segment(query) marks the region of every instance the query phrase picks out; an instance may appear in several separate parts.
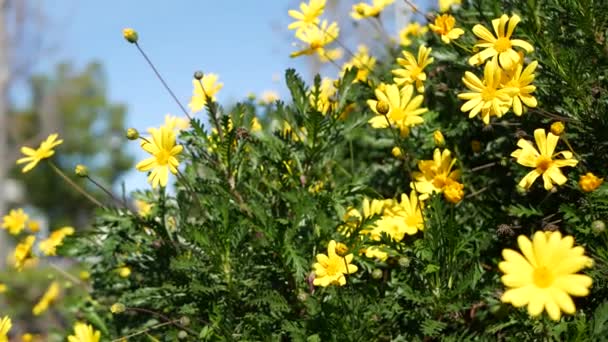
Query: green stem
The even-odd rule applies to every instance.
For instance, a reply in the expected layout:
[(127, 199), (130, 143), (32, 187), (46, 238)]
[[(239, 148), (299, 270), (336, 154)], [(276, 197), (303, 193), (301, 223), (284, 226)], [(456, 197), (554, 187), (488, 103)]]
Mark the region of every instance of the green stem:
[(88, 199), (95, 204), (100, 207), (104, 207), (104, 205), (88, 193), (81, 187), (72, 180), (51, 161), (49, 161), (49, 164), (53, 170), (69, 184), (76, 190), (83, 195)]

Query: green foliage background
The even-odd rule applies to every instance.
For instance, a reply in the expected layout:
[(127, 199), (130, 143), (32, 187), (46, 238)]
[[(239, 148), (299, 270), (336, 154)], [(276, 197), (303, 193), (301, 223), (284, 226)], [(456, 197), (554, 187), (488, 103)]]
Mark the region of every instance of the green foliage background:
[[(293, 100), (259, 107), (251, 99), (227, 110), (212, 102), (207, 109), (211, 117), (218, 117), (219, 129), (213, 134), (197, 120), (180, 137), (185, 167), (176, 184), (176, 192), (143, 191), (136, 196), (154, 204), (152, 213), (144, 218), (122, 208), (99, 212), (92, 230), (66, 243), (61, 252), (91, 262), (92, 299), (77, 308), (80, 316), (113, 338), (150, 329), (132, 340), (233, 340), (382, 341), (543, 340), (602, 341), (608, 331), (608, 263), (607, 232), (590, 229), (594, 220), (605, 220), (608, 212), (608, 185), (586, 195), (575, 182), (587, 170), (605, 177), (608, 163), (608, 8), (602, 0), (467, 1), (454, 14), (466, 33), (458, 43), (471, 47), (475, 41), (470, 29), (479, 22), (490, 28), (490, 21), (504, 13), (522, 16), (515, 35), (532, 43), (537, 50), (528, 57), (539, 61), (535, 83), (539, 106), (518, 117), (511, 113), (485, 127), (479, 119), (467, 119), (455, 94), (464, 91), (461, 78), (467, 69), (480, 74), (466, 63), (470, 53), (452, 44), (447, 46), (430, 33), (421, 43), (432, 47), (435, 61), (429, 68), (425, 96), (425, 122), (399, 143), (406, 147), (406, 159), (392, 157), (393, 132), (371, 128), (366, 121), (374, 115), (366, 105), (378, 83), (389, 82), (400, 49), (383, 58), (367, 83), (352, 83), (356, 70), (350, 70), (338, 82), (337, 106), (326, 116), (311, 106), (307, 94), (316, 96), (320, 79), (307, 86), (294, 70), (287, 70), (285, 79)], [(348, 277), (345, 287), (312, 288), (309, 277), (316, 253), (325, 252), (328, 240), (337, 239), (357, 250), (361, 240), (341, 236), (337, 230), (348, 207), (359, 206), (363, 197), (390, 198), (409, 192), (410, 173), (420, 159), (430, 159), (434, 148), (431, 132), (440, 128), (462, 171), (467, 197), (455, 207), (436, 195), (426, 204), (424, 232), (406, 238), (403, 244), (381, 241), (399, 252), (383, 263), (356, 256), (359, 271)], [(587, 273), (594, 281), (590, 296), (576, 299), (577, 313), (554, 323), (545, 316), (530, 318), (525, 310), (500, 303), (503, 288), (497, 266), (503, 248), (516, 248), (516, 236), (556, 227), (564, 234), (573, 235), (596, 263)], [(517, 190), (516, 183), (529, 171), (509, 158), (519, 137), (530, 137), (534, 128), (546, 127), (557, 119), (566, 123), (566, 137), (581, 163), (566, 171), (570, 182), (550, 193), (537, 184), (528, 192)], [(264, 132), (250, 132), (252, 117), (261, 117)], [(133, 270), (130, 278), (121, 278), (115, 270), (125, 265)], [(109, 313), (113, 303), (123, 303), (128, 310), (118, 314)], [(345, 121), (337, 118), (349, 106), (355, 106)], [(473, 152), (471, 141), (481, 141), (481, 151)], [(293, 126), (292, 133), (282, 131), (283, 120)], [(311, 186), (322, 184), (320, 192), (311, 191)]]

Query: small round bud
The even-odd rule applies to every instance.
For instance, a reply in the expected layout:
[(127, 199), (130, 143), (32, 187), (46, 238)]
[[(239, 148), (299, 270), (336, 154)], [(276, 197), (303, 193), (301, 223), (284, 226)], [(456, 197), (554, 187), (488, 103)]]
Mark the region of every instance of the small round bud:
[(81, 271), (79, 274), (79, 278), (84, 281), (86, 281), (90, 279), (90, 273), (87, 271)]
[(77, 164), (75, 168), (75, 174), (80, 177), (84, 177), (83, 178), (88, 176), (88, 168), (85, 166), (81, 164)]
[(182, 330), (183, 331), (179, 331), (177, 335), (178, 339), (186, 339), (188, 337), (188, 333), (187, 332)]
[(376, 110), (379, 114), (384, 115), (388, 114), (389, 110), (390, 112), (390, 107), (389, 103), (386, 102), (381, 100), (382, 101), (378, 101), (376, 105)]
[(190, 320), (189, 317), (185, 316), (181, 317), (179, 321), (180, 325), (184, 326), (188, 326), (190, 324)]
[(309, 296), (307, 292), (302, 291), (298, 293), (297, 298), (299, 301), (304, 302), (308, 299)]
[(392, 155), (397, 158), (401, 157), (403, 155), (402, 150), (400, 147), (393, 147), (393, 149), (391, 151)]
[(129, 277), (131, 274), (131, 269), (128, 267), (124, 266), (124, 267), (119, 268), (118, 272), (119, 272), (120, 277), (125, 278)]
[(406, 268), (409, 267), (410, 263), (410, 259), (407, 257), (403, 256), (398, 259), (398, 264), (402, 267)]
[(138, 39), (138, 35), (136, 31), (134, 29), (130, 28), (126, 28), (124, 29), (123, 30), (123, 36), (128, 42), (133, 43), (137, 43)]
[(381, 279), (383, 275), (383, 271), (380, 269), (374, 269), (372, 272), (372, 278), (375, 279)]
[(594, 234), (598, 235), (606, 231), (606, 225), (604, 221), (600, 220), (596, 220), (592, 222), (591, 227), (592, 230)]
[(125, 305), (121, 303), (115, 303), (110, 307), (110, 311), (114, 314), (118, 314), (123, 313), (126, 309)]
[(564, 131), (565, 130), (565, 126), (563, 122), (559, 121), (555, 122), (550, 126), (551, 133), (552, 133), (555, 135), (561, 135)]
[(204, 73), (201, 71), (196, 71), (194, 74), (194, 78), (197, 80), (202, 80), (204, 76)]
[(433, 136), (434, 142), (437, 147), (443, 147), (445, 144), (445, 139), (441, 131), (440, 130), (436, 130), (433, 134)]
[(474, 153), (479, 153), (481, 150), (481, 142), (477, 140), (472, 140), (471, 143), (471, 148)]
[(336, 254), (337, 254), (340, 256), (345, 256), (348, 252), (348, 248), (345, 244), (338, 242), (335, 247)]
[(134, 128), (128, 128), (126, 134), (127, 139), (131, 140), (135, 140), (139, 138), (139, 132)]

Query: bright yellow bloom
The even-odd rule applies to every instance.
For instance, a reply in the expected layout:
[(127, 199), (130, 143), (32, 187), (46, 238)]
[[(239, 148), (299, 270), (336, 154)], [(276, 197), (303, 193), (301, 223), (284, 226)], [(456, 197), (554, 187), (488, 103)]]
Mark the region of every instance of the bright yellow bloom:
[(0, 294), (6, 293), (8, 289), (7, 285), (3, 283), (0, 283)]
[[(534, 136), (538, 149), (534, 147), (533, 143), (524, 139), (520, 139), (516, 145), (521, 148), (513, 152), (511, 156), (517, 158), (516, 162), (521, 165), (534, 168), (534, 170), (530, 172), (520, 181), (519, 186), (528, 189), (541, 174), (545, 185), (544, 186), (546, 190), (551, 190), (554, 183), (560, 185), (566, 183), (567, 179), (560, 170), (561, 167), (570, 166), (576, 166), (578, 162), (570, 151), (562, 151), (554, 154), (554, 151), (558, 143), (559, 137), (551, 133), (545, 134), (545, 129), (535, 129)], [(561, 155), (564, 159), (554, 159)]]
[(270, 90), (266, 90), (261, 94), (260, 99), (260, 103), (263, 104), (271, 104), (278, 100), (279, 100), (279, 95), (276, 91)]
[(110, 308), (111, 313), (115, 314), (119, 314), (125, 311), (126, 309), (125, 305), (121, 303), (114, 303)]
[(375, 17), (379, 16), (382, 11), (388, 6), (394, 2), (394, 0), (372, 0), (372, 5), (363, 2), (355, 4), (352, 7), (351, 17), (356, 20), (359, 20), (370, 17)]
[(68, 336), (68, 342), (99, 342), (101, 335), (100, 331), (95, 331), (92, 326), (81, 322), (77, 322), (74, 326), (74, 335)]
[(555, 135), (561, 135), (564, 131), (565, 130), (565, 126), (563, 122), (559, 121), (552, 123), (550, 127), (550, 131)]
[(27, 261), (33, 259), (32, 250), (35, 240), (35, 235), (29, 235), (19, 243), (17, 245), (14, 252), (15, 268), (20, 272)]
[(464, 197), (464, 185), (460, 183), (449, 178), (447, 178), (447, 184), (444, 188), (444, 192), (443, 193), (446, 200), (454, 204), (459, 203)]
[[(412, 85), (408, 85), (399, 90), (398, 86), (394, 84), (386, 85), (382, 84), (374, 91), (378, 100), (368, 100), (367, 102), (371, 109), (377, 115), (368, 121), (374, 128), (387, 128), (389, 124), (397, 126), (400, 130), (403, 137), (409, 134), (409, 127), (423, 123), (424, 119), (420, 115), (426, 113), (429, 109), (420, 107), (424, 99), (422, 95), (413, 96), (414, 90)], [(384, 115), (377, 110), (379, 104), (384, 105), (388, 104), (389, 110)]]
[(342, 73), (345, 73), (346, 70), (355, 66), (357, 69), (356, 81), (366, 82), (369, 74), (374, 68), (376, 63), (376, 58), (370, 55), (367, 45), (362, 44), (358, 46), (358, 49), (354, 56), (347, 62), (343, 64)]
[(135, 207), (139, 215), (144, 216), (144, 217), (149, 215), (153, 206), (152, 204), (142, 200), (137, 199), (134, 201)]
[(218, 83), (218, 75), (211, 73), (209, 74), (205, 74), (201, 80), (194, 79), (192, 80), (193, 88), (193, 94), (190, 101), (189, 106), (190, 110), (194, 113), (198, 112), (202, 110), (206, 104), (208, 99), (211, 99), (211, 101), (216, 101), (216, 95), (223, 87), (223, 83)]
[(439, 0), (438, 3), (439, 11), (441, 12), (445, 12), (449, 10), (451, 6), (456, 5), (460, 5), (462, 2), (462, 0)]
[(9, 214), (4, 216), (2, 226), (3, 229), (8, 229), (9, 233), (13, 235), (18, 235), (25, 227), (26, 223), (29, 219), (28, 215), (24, 213), (23, 209), (19, 208), (19, 209), (10, 210)]
[(342, 58), (344, 54), (344, 53), (343, 49), (338, 47), (339, 48), (327, 49), (323, 49), (319, 50), (318, 54), (319, 60), (323, 63), (334, 62)]
[(138, 40), (138, 34), (134, 29), (130, 28), (125, 28), (122, 30), (123, 36), (128, 42), (132, 43), (136, 43)]
[(318, 96), (314, 96), (316, 92), (314, 88), (310, 91), (308, 96), (310, 104), (318, 111), (324, 114), (328, 114), (332, 109), (335, 103), (333, 98), (337, 91), (334, 86), (334, 80), (327, 78), (323, 78), (319, 87), (318, 92)]
[(330, 285), (338, 285), (342, 286), (346, 284), (346, 279), (345, 274), (352, 274), (358, 270), (357, 266), (352, 264), (353, 254), (349, 254), (344, 257), (339, 256), (336, 252), (336, 241), (332, 240), (328, 243), (327, 251), (327, 255), (323, 254), (317, 254), (316, 258), (317, 262), (313, 265), (315, 277), (313, 284), (316, 286), (326, 287)]
[(403, 153), (402, 149), (396, 146), (392, 148), (391, 153), (394, 157), (398, 158), (402, 156), (403, 154)]
[(603, 179), (596, 176), (593, 173), (589, 172), (580, 177), (579, 184), (580, 188), (585, 192), (589, 192), (593, 191), (599, 187), (603, 182)]
[(415, 191), (411, 191), (409, 198), (406, 194), (401, 194), (401, 201), (393, 200), (385, 201), (385, 205), (381, 220), (374, 222), (377, 228), (371, 231), (372, 236), (377, 234), (379, 239), (381, 232), (385, 232), (396, 241), (402, 241), (406, 233), (411, 236), (424, 229), (422, 213), (421, 209), (422, 204), (418, 196)]
[(287, 14), (293, 18), (297, 20), (293, 22), (287, 28), (291, 30), (296, 29), (298, 30), (309, 26), (313, 26), (318, 24), (320, 20), (319, 18), (323, 13), (326, 4), (326, 0), (310, 0), (308, 4), (304, 3), (300, 3), (300, 11), (294, 10), (289, 10)]
[(40, 242), (39, 245), (40, 250), (47, 256), (52, 256), (56, 255), (56, 248), (62, 244), (64, 237), (74, 234), (74, 227), (62, 227), (52, 232), (48, 238)]
[(8, 316), (4, 316), (0, 321), (0, 342), (8, 342), (8, 333), (11, 328), (12, 328), (12, 324), (11, 320)]
[(502, 70), (495, 63), (490, 62), (485, 64), (484, 75), (484, 80), (482, 81), (474, 74), (467, 71), (462, 79), (464, 83), (472, 92), (458, 94), (458, 98), (468, 100), (461, 107), (461, 111), (465, 112), (469, 112), (469, 118), (472, 118), (481, 113), (481, 119), (485, 124), (489, 124), (491, 115), (500, 117), (509, 111), (512, 101), (512, 97), (516, 95), (520, 90), (516, 88), (507, 88), (501, 87)]
[(35, 334), (35, 335), (30, 333), (26, 333), (21, 335), (21, 342), (39, 342), (43, 341), (41, 335)]
[(452, 181), (457, 181), (460, 176), (460, 170), (452, 170), (457, 160), (456, 158), (452, 158), (451, 153), (447, 148), (442, 151), (438, 148), (435, 148), (433, 156), (433, 160), (422, 160), (418, 162), (418, 167), (421, 172), (414, 172), (413, 175), (415, 181), (412, 187), (421, 194), (419, 198), (424, 199), (428, 198), (430, 194), (434, 192), (439, 193), (443, 192), (447, 186), (451, 184)]
[(434, 142), (437, 147), (443, 147), (445, 144), (445, 139), (441, 131), (440, 130), (436, 130), (435, 132), (434, 130), (433, 136)]
[(168, 114), (166, 115), (165, 116), (165, 127), (166, 127), (171, 130), (184, 130), (189, 128), (190, 127), (190, 123), (189, 119), (182, 117), (173, 116), (169, 114)]
[(120, 277), (125, 278), (129, 277), (131, 274), (131, 270), (129, 267), (125, 266), (118, 268), (118, 272), (120, 276)]
[(423, 26), (417, 22), (412, 22), (407, 25), (399, 31), (399, 38), (401, 46), (409, 46), (413, 43), (411, 37), (420, 37), (424, 35), (428, 30), (427, 26)]
[(21, 147), (21, 151), (26, 157), (18, 159), (16, 163), (19, 164), (27, 163), (23, 169), (22, 168), (22, 173), (26, 173), (33, 169), (41, 160), (49, 158), (55, 154), (53, 148), (63, 143), (61, 139), (57, 140), (59, 134), (50, 134), (46, 140), (41, 143), (38, 149), (34, 149), (29, 147)]
[(40, 230), (40, 222), (39, 222), (35, 220), (30, 220), (32, 221), (27, 222), (27, 227), (30, 232), (35, 233), (39, 232)]
[(251, 121), (251, 132), (253, 132), (253, 133), (262, 131), (263, 128), (260, 122), (257, 118), (258, 117), (253, 117)]
[(519, 62), (513, 70), (510, 76), (511, 72), (506, 72), (505, 75), (509, 78), (504, 87), (517, 90), (517, 93), (513, 92), (512, 99), (512, 104), (513, 112), (519, 116), (523, 113), (523, 105), (534, 109), (537, 105), (537, 100), (531, 93), (535, 91), (536, 87), (532, 83), (535, 77), (534, 72), (538, 64), (535, 60), (524, 69), (522, 64)]
[(144, 160), (136, 165), (137, 170), (146, 172), (151, 170), (148, 180), (154, 189), (159, 185), (165, 187), (167, 183), (169, 170), (172, 174), (176, 174), (179, 163), (177, 156), (183, 151), (183, 146), (177, 145), (174, 131), (163, 126), (158, 129), (152, 128), (148, 130), (152, 137), (141, 141), (141, 147), (147, 152), (154, 156)]
[(335, 22), (328, 24), (327, 20), (324, 20), (319, 27), (318, 25), (305, 27), (297, 31), (295, 35), (298, 39), (305, 43), (305, 46), (302, 50), (291, 53), (290, 57), (297, 57), (303, 55), (309, 55), (315, 53), (324, 54), (324, 47), (328, 45), (338, 38), (339, 32), (338, 24)]
[(53, 281), (38, 303), (33, 307), (32, 311), (33, 315), (38, 316), (46, 311), (57, 299), (60, 293), (59, 282)]
[(503, 69), (510, 69), (516, 64), (520, 62), (521, 56), (512, 47), (518, 47), (523, 49), (527, 52), (532, 52), (534, 49), (532, 45), (525, 41), (518, 39), (511, 39), (514, 29), (521, 20), (518, 15), (514, 15), (510, 18), (505, 14), (499, 18), (492, 20), (493, 27), (496, 37), (486, 28), (482, 25), (478, 24), (473, 27), (474, 34), (481, 39), (474, 47), (480, 47), (485, 49), (470, 58), (468, 62), (472, 65), (479, 65), (489, 58), (497, 59)]
[(429, 56), (432, 50), (431, 48), (427, 48), (423, 45), (419, 47), (417, 59), (414, 55), (409, 52), (404, 50), (402, 53), (405, 58), (398, 58), (397, 63), (403, 68), (392, 70), (392, 72), (395, 76), (393, 81), (400, 86), (407, 85), (415, 83), (417, 92), (424, 93), (424, 86), (423, 82), (426, 80), (426, 73), (424, 72), (424, 68), (433, 62), (435, 58)]
[(450, 44), (452, 40), (456, 40), (457, 39), (464, 34), (464, 30), (460, 28), (455, 28), (456, 20), (452, 15), (444, 14), (435, 18), (434, 24), (428, 24), (432, 31), (440, 35), (443, 42), (447, 44)]
[(504, 260), (499, 263), (500, 270), (506, 274), (500, 279), (507, 288), (501, 299), (503, 303), (510, 303), (516, 307), (522, 307), (527, 305), (528, 313), (533, 316), (539, 316), (545, 309), (552, 320), (559, 320), (562, 312), (574, 315), (576, 308), (570, 296), (587, 296), (592, 282), (591, 277), (577, 273), (582, 269), (592, 265), (592, 259), (584, 255), (584, 248), (580, 246), (574, 247), (574, 239), (571, 235), (563, 237), (559, 231), (549, 232), (536, 231), (531, 242), (526, 236), (520, 235), (518, 239), (518, 244), (522, 253), (509, 249), (504, 249), (502, 253)]

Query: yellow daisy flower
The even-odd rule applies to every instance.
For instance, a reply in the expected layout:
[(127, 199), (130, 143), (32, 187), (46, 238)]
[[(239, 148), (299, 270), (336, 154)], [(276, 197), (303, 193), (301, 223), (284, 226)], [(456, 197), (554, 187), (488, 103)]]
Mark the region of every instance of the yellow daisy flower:
[(142, 149), (154, 156), (144, 160), (136, 165), (137, 170), (145, 172), (151, 171), (148, 180), (154, 189), (159, 185), (165, 187), (167, 183), (169, 170), (172, 174), (176, 174), (179, 163), (177, 156), (183, 151), (183, 146), (177, 145), (174, 131), (164, 126), (157, 129), (153, 128), (149, 129), (151, 136), (151, 140), (142, 140), (141, 145)]
[(589, 192), (593, 191), (599, 187), (603, 182), (603, 179), (598, 177), (592, 173), (588, 172), (580, 177), (579, 184), (580, 188), (585, 192)]
[(378, 115), (367, 121), (375, 128), (385, 128), (389, 126), (389, 123), (399, 128), (402, 136), (409, 135), (409, 127), (423, 123), (424, 119), (420, 115), (426, 113), (429, 109), (420, 107), (424, 99), (422, 95), (413, 96), (414, 90), (412, 85), (408, 85), (400, 89), (396, 84), (388, 84), (390, 85), (381, 84), (375, 91), (377, 100), (368, 100), (367, 102), (372, 111)]
[(204, 108), (209, 98), (212, 101), (216, 101), (216, 95), (223, 87), (223, 83), (218, 82), (219, 76), (210, 72), (209, 74), (204, 74), (203, 78), (200, 81), (196, 79), (192, 79), (193, 89), (193, 94), (190, 101), (189, 106), (191, 112), (195, 113), (200, 111)]
[(12, 327), (12, 323), (10, 318), (8, 316), (4, 316), (0, 321), (0, 342), (8, 342), (8, 333)]
[(310, 0), (308, 4), (304, 3), (300, 3), (300, 11), (294, 10), (288, 10), (288, 15), (297, 20), (288, 25), (288, 29), (292, 30), (294, 29), (298, 30), (312, 25), (313, 26), (319, 23), (320, 19), (319, 18), (323, 13), (325, 8), (326, 2), (325, 0)]
[(77, 322), (74, 326), (74, 335), (68, 336), (68, 342), (99, 342), (101, 336), (101, 332), (94, 330), (92, 326), (81, 322)]
[(496, 58), (503, 69), (511, 69), (515, 64), (519, 63), (521, 56), (512, 47), (517, 47), (521, 48), (527, 52), (532, 52), (534, 49), (530, 43), (519, 39), (511, 39), (514, 29), (521, 20), (518, 15), (514, 15), (510, 18), (505, 14), (499, 18), (492, 20), (492, 24), (496, 37), (486, 28), (482, 25), (478, 24), (473, 27), (474, 34), (482, 40), (474, 46), (483, 48), (485, 49), (470, 58), (468, 62), (472, 65), (479, 65), (489, 58)]
[(589, 276), (577, 274), (581, 269), (592, 265), (592, 259), (584, 255), (584, 248), (579, 246), (574, 247), (574, 239), (571, 235), (563, 237), (559, 231), (547, 232), (536, 231), (531, 242), (526, 236), (520, 235), (517, 240), (521, 253), (510, 249), (504, 249), (502, 253), (504, 260), (499, 263), (499, 268), (504, 274), (501, 279), (507, 289), (502, 296), (501, 300), (516, 307), (527, 306), (528, 312), (531, 316), (539, 316), (545, 309), (552, 320), (559, 320), (562, 312), (574, 315), (576, 308), (570, 296), (584, 296), (588, 295), (592, 280)]
[(41, 160), (49, 158), (55, 154), (53, 148), (63, 143), (61, 139), (57, 140), (59, 134), (50, 134), (46, 140), (41, 143), (38, 149), (34, 149), (29, 147), (22, 146), (21, 151), (26, 157), (18, 159), (16, 163), (19, 164), (27, 163), (23, 169), (22, 168), (22, 173), (26, 173), (33, 169)]
[(47, 256), (52, 256), (56, 255), (56, 248), (62, 244), (65, 237), (74, 234), (74, 227), (62, 227), (52, 232), (47, 239), (40, 242), (39, 245), (40, 250)]
[(438, 3), (439, 11), (441, 12), (445, 12), (447, 11), (452, 7), (450, 6), (459, 5), (462, 3), (462, 0), (439, 0)]
[(38, 316), (46, 311), (57, 299), (60, 293), (59, 282), (53, 281), (47, 290), (37, 304), (33, 307), (32, 311), (33, 315)]
[(184, 130), (189, 128), (190, 127), (190, 123), (189, 119), (182, 117), (173, 116), (169, 114), (168, 113), (165, 117), (165, 127), (166, 127), (172, 130)]
[(32, 250), (35, 240), (35, 235), (29, 235), (19, 243), (17, 245), (14, 252), (15, 268), (19, 271), (21, 271), (26, 262), (33, 259)]
[(537, 105), (537, 100), (531, 93), (537, 89), (532, 83), (535, 77), (534, 72), (538, 64), (535, 60), (524, 69), (522, 64), (518, 63), (514, 69), (510, 72), (504, 72), (508, 79), (504, 85), (505, 88), (516, 89), (517, 91), (512, 93), (512, 104), (513, 112), (520, 117), (524, 110), (523, 104), (524, 105), (530, 108), (535, 108)]
[(444, 188), (444, 192), (443, 192), (445, 199), (451, 203), (456, 204), (460, 202), (464, 197), (464, 185), (458, 182), (451, 179), (452, 178), (447, 178), (447, 184)]
[(486, 124), (489, 124), (491, 115), (500, 117), (509, 111), (512, 101), (512, 97), (519, 93), (519, 89), (515, 88), (506, 88), (501, 86), (502, 71), (495, 63), (490, 62), (485, 64), (483, 81), (472, 73), (467, 71), (462, 79), (464, 83), (472, 92), (458, 94), (458, 98), (468, 100), (461, 107), (461, 112), (469, 112), (469, 119), (481, 114), (482, 121)]
[[(554, 151), (558, 143), (559, 137), (551, 133), (546, 134), (544, 129), (539, 128), (534, 131), (534, 136), (538, 149), (534, 147), (533, 143), (524, 139), (520, 139), (516, 145), (521, 148), (513, 152), (511, 156), (517, 158), (516, 162), (521, 165), (534, 168), (534, 170), (530, 172), (520, 181), (519, 186), (524, 188), (529, 189), (536, 179), (542, 175), (544, 186), (546, 190), (551, 190), (554, 183), (560, 185), (566, 183), (567, 179), (560, 170), (561, 167), (570, 166), (576, 166), (578, 161), (572, 157), (574, 155), (569, 151), (562, 151), (554, 154)], [(564, 159), (555, 159), (560, 156)]]
[(413, 43), (411, 37), (420, 37), (424, 35), (428, 30), (427, 26), (423, 26), (417, 22), (412, 22), (407, 25), (399, 31), (399, 40), (401, 46), (409, 46)]
[(372, 5), (365, 3), (361, 2), (361, 3), (354, 4), (352, 8), (351, 17), (356, 20), (359, 20), (370, 17), (375, 17), (379, 16), (382, 11), (388, 6), (394, 2), (394, 0), (372, 0)]
[(424, 72), (424, 68), (433, 62), (435, 58), (429, 57), (432, 50), (423, 45), (419, 47), (417, 58), (409, 52), (404, 50), (402, 53), (405, 58), (398, 58), (397, 63), (403, 68), (392, 70), (392, 72), (395, 76), (394, 81), (397, 85), (401, 86), (415, 83), (417, 92), (424, 93), (424, 85), (423, 83), (426, 79), (426, 73)]
[(464, 34), (464, 30), (460, 28), (455, 28), (456, 20), (452, 15), (444, 14), (435, 18), (434, 24), (428, 24), (432, 31), (440, 35), (443, 42), (447, 44), (450, 44), (452, 40), (456, 40), (457, 39)]
[(296, 31), (295, 36), (305, 44), (304, 48), (298, 51), (291, 53), (290, 57), (297, 57), (303, 55), (309, 55), (315, 53), (323, 54), (325, 53), (323, 48), (331, 43), (339, 37), (339, 28), (337, 23), (335, 22), (328, 24), (327, 20), (323, 20), (322, 25), (309, 26)]
[(445, 188), (453, 182), (457, 182), (460, 176), (460, 170), (452, 170), (457, 160), (456, 158), (452, 158), (450, 150), (446, 149), (442, 151), (437, 147), (434, 151), (432, 160), (422, 160), (418, 162), (418, 167), (421, 172), (413, 172), (414, 181), (412, 187), (421, 194), (419, 198), (424, 199), (428, 198), (430, 194), (434, 192), (439, 193), (443, 192)]
[(2, 228), (8, 230), (11, 235), (17, 235), (25, 228), (26, 224), (29, 219), (29, 217), (23, 210), (22, 208), (10, 210), (9, 214), (4, 216), (3, 219)]
[(347, 62), (343, 64), (342, 73), (344, 73), (348, 68), (356, 67), (357, 69), (356, 81), (366, 82), (369, 74), (374, 68), (376, 63), (376, 58), (375, 58), (369, 54), (369, 48), (365, 45), (362, 44), (358, 46), (358, 49), (354, 56)]
[(338, 285), (342, 286), (346, 284), (346, 279), (345, 274), (352, 274), (358, 270), (357, 266), (352, 264), (353, 254), (349, 254), (343, 257), (339, 256), (336, 252), (336, 241), (332, 240), (328, 243), (327, 251), (327, 255), (323, 254), (317, 254), (316, 258), (317, 262), (313, 265), (315, 277), (313, 284), (316, 286), (326, 287), (330, 285)]

